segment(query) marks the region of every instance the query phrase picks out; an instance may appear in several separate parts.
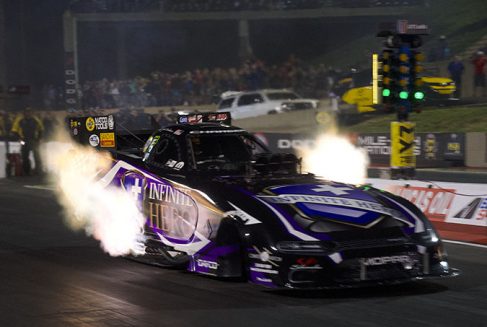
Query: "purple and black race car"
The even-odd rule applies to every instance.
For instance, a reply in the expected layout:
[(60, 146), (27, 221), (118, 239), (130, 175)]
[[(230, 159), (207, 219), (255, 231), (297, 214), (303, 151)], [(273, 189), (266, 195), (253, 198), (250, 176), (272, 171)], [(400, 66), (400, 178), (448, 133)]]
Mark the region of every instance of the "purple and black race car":
[[(182, 267), (192, 272), (220, 277), (244, 278), (253, 283), (274, 288), (329, 288), (398, 283), (433, 277), (456, 276), (457, 271), (449, 267), (446, 254), (439, 236), (422, 212), (411, 203), (395, 195), (367, 186), (356, 186), (328, 181), (300, 171), (300, 160), (293, 154), (273, 154), (258, 140), (244, 130), (229, 125), (229, 113), (211, 113), (178, 116), (178, 124), (154, 132), (143, 146), (128, 146), (129, 135), (117, 137), (118, 146), (111, 142), (114, 131), (113, 117), (85, 117), (70, 121), (71, 128), (78, 137), (85, 135), (87, 140), (108, 138), (117, 162), (103, 179), (107, 185), (116, 185), (134, 194), (146, 217), (146, 255), (139, 259), (163, 266)], [(112, 122), (111, 127), (107, 124), (97, 124), (97, 121)], [(91, 131), (80, 132), (86, 125)], [(102, 142), (93, 142), (97, 147)]]

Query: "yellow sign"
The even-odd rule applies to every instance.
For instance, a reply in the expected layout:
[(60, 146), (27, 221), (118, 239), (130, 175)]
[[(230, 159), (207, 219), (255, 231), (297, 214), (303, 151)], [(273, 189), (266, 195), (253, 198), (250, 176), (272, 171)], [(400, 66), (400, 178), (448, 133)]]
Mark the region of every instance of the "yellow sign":
[[(379, 79), (378, 75), (379, 63), (378, 54), (373, 54), (372, 57), (372, 92), (373, 90), (372, 103), (374, 104), (378, 104), (379, 102), (378, 93), (379, 95), (379, 84), (378, 86)], [(388, 65), (384, 65), (383, 68), (384, 72), (386, 72), (386, 66), (388, 70)]]
[(100, 146), (103, 147), (115, 147), (115, 136), (113, 132), (111, 133), (100, 133)]
[(416, 160), (414, 152), (415, 146), (414, 139), (414, 133), (415, 123), (407, 122), (391, 122), (391, 159), (390, 163), (392, 168), (416, 167)]
[(86, 123), (85, 123), (87, 131), (91, 132), (92, 131), (95, 129), (95, 122), (93, 118), (92, 117), (88, 117), (86, 120)]

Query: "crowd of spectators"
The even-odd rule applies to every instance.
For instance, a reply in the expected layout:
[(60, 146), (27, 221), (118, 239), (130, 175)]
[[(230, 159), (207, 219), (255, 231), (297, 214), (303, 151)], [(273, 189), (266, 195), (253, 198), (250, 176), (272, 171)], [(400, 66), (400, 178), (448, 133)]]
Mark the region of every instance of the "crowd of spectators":
[(229, 11), (241, 11), (245, 10), (249, 11), (264, 10), (286, 10), (315, 9), (333, 7), (349, 7), (356, 8), (390, 6), (400, 6), (423, 5), (427, 2), (424, 0), (79, 0), (71, 3), (71, 9), (76, 12), (82, 13), (101, 12), (138, 12), (151, 11), (174, 12), (206, 12)]
[[(228, 68), (204, 68), (178, 73), (171, 73), (155, 71), (146, 77), (137, 77), (125, 80), (114, 80), (104, 79), (96, 81), (84, 81), (78, 89), (81, 109), (95, 108), (122, 108), (156, 106), (201, 105), (218, 102), (220, 94), (226, 91), (242, 91), (266, 88), (291, 88), (303, 97), (321, 98), (326, 96), (331, 89), (339, 73), (338, 71), (322, 64), (314, 65), (306, 65), (294, 56), (290, 56), (288, 60), (278, 65), (267, 65), (259, 60), (247, 60), (240, 67)], [(62, 108), (63, 104), (62, 91), (52, 86), (48, 86), (44, 92), (44, 107), (49, 109)]]

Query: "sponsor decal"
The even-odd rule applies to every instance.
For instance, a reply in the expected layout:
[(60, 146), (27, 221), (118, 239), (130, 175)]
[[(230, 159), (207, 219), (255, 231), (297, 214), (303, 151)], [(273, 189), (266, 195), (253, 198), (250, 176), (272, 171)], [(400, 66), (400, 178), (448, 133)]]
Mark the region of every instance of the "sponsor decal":
[(253, 249), (257, 252), (255, 253), (249, 253), (249, 258), (259, 260), (263, 262), (268, 263), (273, 266), (277, 267), (280, 265), (276, 262), (282, 262), (282, 258), (277, 256), (272, 255), (272, 254), (269, 250), (265, 248), (263, 248), (262, 252), (260, 249), (253, 245)]
[(170, 159), (166, 162), (165, 166), (171, 168), (176, 169), (174, 170), (179, 170), (183, 168), (184, 166), (184, 162), (178, 162), (175, 160)]
[(78, 121), (74, 120), (70, 120), (70, 128), (77, 128), (80, 124)]
[(78, 135), (78, 130), (79, 129), (75, 128), (73, 130), (73, 135), (76, 136)]
[(188, 116), (180, 116), (179, 119), (179, 123), (184, 124), (184, 123), (188, 123)]
[(111, 133), (100, 133), (100, 139), (101, 147), (115, 147), (115, 135), (112, 131)]
[(203, 118), (203, 115), (189, 115), (188, 117), (188, 121), (190, 124), (201, 123)]
[(94, 147), (96, 147), (100, 144), (100, 140), (98, 136), (99, 135), (94, 134), (92, 135), (90, 135), (89, 140), (89, 144)]
[(395, 194), (402, 197), (415, 204), (428, 218), (440, 220), (445, 220), (449, 212), (455, 197), (455, 189), (450, 189), (444, 188), (440, 189), (414, 186), (410, 186), (394, 185), (389, 188), (390, 191)]
[(405, 223), (407, 221), (399, 211), (386, 207), (378, 203), (360, 200), (336, 197), (322, 196), (299, 194), (283, 194), (285, 195), (271, 196), (257, 196), (270, 203), (279, 204), (309, 203), (331, 205), (355, 208), (356, 209), (363, 209), (379, 213), (390, 215), (396, 218), (404, 219)]
[(177, 163), (177, 161), (175, 160), (170, 159), (166, 162), (165, 166), (171, 168), (173, 168)]
[(268, 269), (272, 269), (272, 265), (268, 264), (256, 263), (253, 265), (258, 268)]
[(190, 196), (180, 190), (176, 189), (170, 185), (166, 184), (150, 182), (148, 186), (148, 198), (152, 200), (156, 200), (174, 204), (185, 206), (193, 206), (193, 202)]
[(111, 130), (115, 129), (114, 128), (114, 124), (115, 124), (113, 115), (109, 115), (108, 118), (108, 128)]
[(278, 271), (276, 270), (269, 269), (265, 269), (254, 267), (250, 267), (250, 270), (256, 272), (260, 272), (270, 274), (278, 274)]
[(87, 131), (91, 132), (92, 131), (95, 129), (95, 121), (92, 117), (88, 117), (86, 120), (85, 124), (86, 126)]
[(149, 182), (147, 186), (147, 192), (146, 211), (149, 218), (148, 223), (150, 227), (163, 231), (167, 236), (180, 239), (189, 239), (194, 233), (198, 219), (197, 208), (192, 198), (182, 190), (177, 189), (168, 184)]
[(380, 257), (362, 258), (359, 261), (365, 266), (378, 266), (392, 264), (396, 264), (398, 263), (403, 264), (404, 267), (407, 268), (411, 269), (413, 264), (414, 264), (414, 260), (411, 257), (407, 255), (398, 255), (396, 256), (384, 256)]
[(218, 268), (219, 264), (216, 262), (206, 260), (198, 259), (196, 261), (198, 267), (206, 268), (210, 269), (215, 270)]
[(271, 279), (267, 278), (260, 277), (256, 277), (256, 280), (260, 282), (271, 283), (272, 281)]
[(183, 168), (184, 166), (184, 162), (179, 162), (173, 167), (177, 170), (179, 170)]
[(245, 225), (249, 225), (261, 223), (262, 222), (249, 214), (233, 204), (234, 203), (229, 202), (229, 204), (236, 210), (233, 210), (225, 212), (225, 217), (230, 216), (234, 216), (240, 219)]
[(148, 153), (151, 152), (154, 147), (158, 142), (160, 140), (160, 136), (158, 135), (159, 136), (155, 136), (152, 140), (148, 146), (147, 151)]
[(108, 128), (108, 117), (104, 116), (100, 117), (96, 117), (94, 118), (95, 124), (97, 130), (107, 130)]

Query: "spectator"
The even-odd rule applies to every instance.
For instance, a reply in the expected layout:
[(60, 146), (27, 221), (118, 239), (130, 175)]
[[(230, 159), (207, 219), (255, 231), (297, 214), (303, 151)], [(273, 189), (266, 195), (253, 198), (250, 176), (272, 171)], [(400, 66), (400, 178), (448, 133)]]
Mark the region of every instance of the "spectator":
[(486, 82), (485, 71), (485, 67), (487, 60), (483, 51), (478, 51), (475, 57), (472, 61), (472, 63), (474, 66), (474, 96), (485, 96), (485, 86)]
[(53, 136), (57, 126), (57, 122), (55, 118), (52, 113), (46, 112), (43, 117), (42, 122), (44, 131), (43, 136), (44, 139), (49, 139)]
[(174, 123), (170, 120), (162, 110), (159, 110), (158, 115), (155, 117), (156, 121), (160, 128), (163, 128)]
[(445, 60), (449, 58), (450, 56), (450, 49), (445, 35), (441, 35), (439, 39), (439, 59), (441, 60)]
[(31, 168), (29, 156), (31, 152), (33, 152), (35, 165), (35, 169), (34, 174), (38, 174), (42, 173), (42, 165), (39, 153), (39, 143), (43, 134), (43, 125), (41, 120), (33, 114), (31, 108), (26, 108), (23, 114), (17, 116), (13, 124), (11, 131), (17, 135), (21, 141), (22, 145), (21, 152), (23, 171), (25, 175), (31, 175)]
[(462, 82), (462, 77), (465, 68), (459, 56), (455, 56), (453, 61), (450, 62), (448, 66), (448, 70), (452, 79), (455, 83), (456, 87), (455, 96), (456, 98), (460, 98), (461, 96)]
[(0, 138), (5, 138), (9, 135), (8, 134), (6, 127), (6, 118), (8, 117), (6, 113), (2, 111), (0, 111)]
[[(292, 88), (300, 94), (307, 97), (325, 97), (333, 87), (338, 73), (322, 64), (314, 66), (306, 65), (292, 54), (284, 63), (268, 66), (260, 60), (254, 58), (247, 60), (239, 67), (209, 69), (205, 68), (173, 74), (156, 71), (152, 72), (148, 78), (138, 77), (126, 80), (115, 80), (85, 81), (77, 90), (83, 110), (99, 108), (103, 109), (154, 106), (201, 105), (215, 102), (221, 93), (228, 91), (245, 91), (266, 88)], [(58, 92), (61, 96), (65, 92)]]

